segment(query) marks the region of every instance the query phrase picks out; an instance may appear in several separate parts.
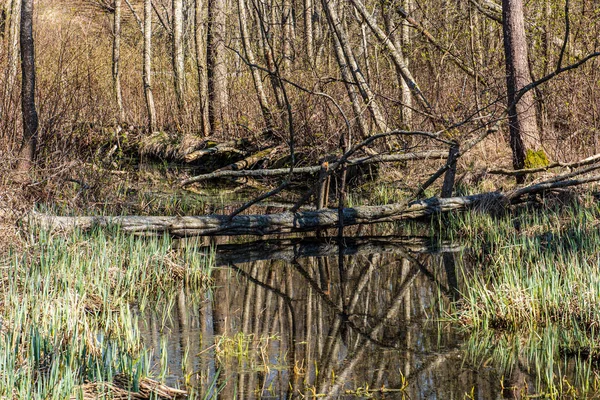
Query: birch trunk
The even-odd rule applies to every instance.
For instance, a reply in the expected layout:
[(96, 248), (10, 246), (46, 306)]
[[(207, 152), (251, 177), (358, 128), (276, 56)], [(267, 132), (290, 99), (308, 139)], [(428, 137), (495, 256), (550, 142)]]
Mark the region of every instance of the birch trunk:
[(245, 56), (250, 68), (254, 85), (260, 106), (267, 129), (272, 130), (274, 127), (274, 121), (264, 89), (260, 72), (255, 66), (256, 65), (256, 61), (250, 41), (247, 20), (245, 0), (237, 0), (239, 17), (240, 29)]
[(312, 65), (314, 60), (314, 47), (313, 24), (312, 20), (313, 16), (313, 4), (312, 0), (304, 0), (304, 31), (305, 45), (306, 59), (309, 65)]
[(354, 82), (356, 82), (362, 97), (372, 115), (376, 127), (380, 132), (384, 132), (388, 130), (388, 125), (375, 99), (375, 97), (359, 67), (350, 44), (348, 36), (341, 22), (334, 5), (331, 1), (323, 0), (322, 3), (331, 27), (337, 37), (338, 40), (353, 77)]
[(184, 56), (183, 49), (184, 45), (183, 40), (183, 0), (172, 0), (172, 52), (172, 56), (174, 83), (174, 87), (179, 114), (179, 118), (184, 110)]
[(412, 75), (405, 62), (401, 52), (394, 44), (386, 34), (379, 26), (375, 20), (367, 10), (363, 3), (359, 0), (350, 0), (377, 38), (385, 47), (388, 51), (394, 63), (400, 72), (403, 78), (422, 107), (427, 111), (431, 111), (431, 107)]
[(143, 58), (143, 84), (148, 116), (148, 129), (150, 133), (155, 132), (157, 127), (156, 116), (156, 112), (151, 84), (151, 71), (152, 49), (152, 7), (151, 0), (144, 0), (144, 35)]

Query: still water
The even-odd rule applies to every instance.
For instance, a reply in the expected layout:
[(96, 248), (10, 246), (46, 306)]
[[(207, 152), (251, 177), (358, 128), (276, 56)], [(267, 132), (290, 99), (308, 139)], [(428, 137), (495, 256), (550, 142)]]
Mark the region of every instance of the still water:
[(344, 238), (341, 242), (335, 237), (279, 239), (232, 244), (226, 237), (211, 243), (179, 242), (176, 247), (204, 246), (207, 256), (212, 256), (217, 267), (212, 270), (213, 290), (185, 287), (172, 298), (141, 313), (144, 342), (153, 349), (152, 370), (172, 386), (190, 386), (199, 398), (247, 399), (270, 398), (325, 398), (490, 399), (513, 398), (520, 394), (539, 393), (534, 370), (519, 362), (501, 367), (487, 356), (493, 352), (493, 342), (479, 342), (448, 320), (448, 313), (460, 298), (469, 275), (479, 268), (464, 248), (453, 243), (433, 242), (424, 237), (366, 236)]

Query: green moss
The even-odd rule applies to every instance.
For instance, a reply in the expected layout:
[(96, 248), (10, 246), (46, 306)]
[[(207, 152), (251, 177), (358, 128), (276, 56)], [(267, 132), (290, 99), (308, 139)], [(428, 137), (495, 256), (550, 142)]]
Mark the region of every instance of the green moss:
[(525, 168), (536, 168), (548, 166), (550, 162), (548, 158), (543, 149), (538, 149), (540, 150), (535, 151), (528, 149), (526, 153), (525, 162)]

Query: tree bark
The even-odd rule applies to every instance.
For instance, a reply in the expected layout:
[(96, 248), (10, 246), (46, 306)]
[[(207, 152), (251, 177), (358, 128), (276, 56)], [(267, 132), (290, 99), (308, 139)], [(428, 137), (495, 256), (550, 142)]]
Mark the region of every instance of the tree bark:
[(117, 109), (117, 120), (118, 124), (122, 124), (125, 119), (125, 114), (123, 105), (121, 84), (120, 71), (120, 56), (121, 34), (121, 28), (122, 0), (115, 0), (114, 4), (113, 29), (113, 53), (112, 62), (113, 94)]
[(394, 63), (417, 100), (424, 109), (430, 112), (431, 111), (431, 107), (409, 70), (400, 51), (380, 27), (372, 16), (367, 10), (363, 3), (359, 0), (350, 0), (365, 21), (378, 39), (387, 49)]
[(38, 115), (36, 110), (35, 97), (35, 87), (36, 83), (35, 64), (33, 29), (33, 0), (22, 0), (21, 9), (20, 43), (21, 53), (21, 69), (22, 73), (21, 94), (21, 102), (23, 125), (23, 139), (20, 151), (18, 167), (18, 171), (24, 173), (30, 170), (36, 155), (36, 151), (38, 131)]
[(308, 65), (312, 65), (314, 60), (314, 46), (313, 23), (313, 0), (304, 0), (304, 32), (305, 44), (306, 60)]
[(207, 88), (206, 63), (206, 52), (204, 44), (203, 13), (203, 0), (195, 0), (194, 19), (195, 50), (196, 56), (196, 67), (198, 78), (198, 94), (200, 109), (201, 136), (207, 137), (210, 133), (210, 129), (207, 112)]
[(328, 0), (323, 0), (322, 4), (332, 28), (338, 40), (353, 77), (354, 82), (358, 85), (359, 91), (373, 118), (376, 127), (379, 132), (386, 132), (388, 128), (387, 122), (375, 100), (375, 97), (359, 67), (350, 44), (349, 39), (335, 8), (335, 4)]
[(526, 166), (526, 150), (536, 151), (541, 148), (541, 139), (538, 131), (533, 94), (530, 90), (515, 103), (517, 92), (530, 82), (530, 74), (528, 62), (528, 53), (524, 22), (523, 5), (522, 0), (502, 0), (504, 47), (505, 54), (508, 112), (510, 135), (510, 143), (513, 155), (513, 167), (520, 170)]
[(172, 0), (172, 56), (174, 84), (177, 106), (180, 119), (184, 110), (184, 82), (185, 78), (184, 65), (184, 56), (183, 49), (184, 45), (183, 40), (183, 0)]
[(12, 0), (10, 3), (9, 15), (8, 36), (7, 56), (8, 74), (6, 89), (9, 90), (15, 85), (17, 76), (18, 68), (19, 46), (19, 32), (21, 8), (21, 0)]
[(274, 120), (264, 89), (260, 72), (255, 66), (256, 65), (256, 61), (250, 40), (247, 20), (245, 0), (237, 0), (238, 6), (238, 11), (240, 27), (240, 31), (243, 45), (245, 56), (250, 68), (255, 89), (265, 124), (268, 130), (272, 130), (274, 127)]
[[(86, 231), (97, 227), (120, 226), (123, 231), (136, 234), (157, 233), (167, 233), (174, 236), (259, 235), (313, 231), (319, 229), (338, 228), (339, 209), (335, 208), (301, 212), (260, 215), (237, 215), (232, 218), (226, 215), (188, 216), (113, 216), (77, 217), (60, 217), (32, 214), (32, 222), (40, 224), (42, 228), (66, 231), (76, 228)], [(413, 202), (409, 204), (394, 204), (378, 206), (366, 206), (342, 209), (343, 226), (415, 219), (438, 213), (462, 210), (493, 198), (499, 198), (503, 195), (497, 193), (486, 194), (444, 199), (434, 198)]]
[(155, 132), (157, 127), (156, 112), (152, 90), (151, 82), (152, 44), (152, 5), (151, 0), (144, 0), (144, 37), (143, 60), (143, 81), (144, 91), (148, 116), (148, 127), (149, 133)]
[(208, 111), (209, 123), (211, 130), (211, 134), (216, 135), (222, 134), (226, 128), (226, 110), (228, 101), (227, 82), (226, 47), (225, 49), (226, 29), (226, 0), (208, 0), (208, 23), (207, 46), (208, 101)]

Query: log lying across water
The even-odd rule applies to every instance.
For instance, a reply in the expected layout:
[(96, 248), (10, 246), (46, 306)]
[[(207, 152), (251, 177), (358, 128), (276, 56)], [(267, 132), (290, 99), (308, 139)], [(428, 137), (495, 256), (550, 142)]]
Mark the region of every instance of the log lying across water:
[[(320, 229), (335, 228), (339, 226), (337, 209), (323, 209), (312, 211), (292, 212), (262, 215), (237, 215), (231, 218), (225, 215), (187, 216), (85, 216), (75, 217), (53, 216), (33, 212), (30, 216), (30, 223), (52, 230), (70, 231), (76, 228), (86, 231), (98, 227), (117, 226), (127, 232), (139, 234), (168, 234), (178, 237), (201, 236), (261, 235), (314, 231)], [(343, 226), (416, 219), (435, 214), (465, 210), (470, 208), (477, 207), (483, 210), (491, 206), (521, 202), (523, 198), (554, 189), (570, 187), (600, 181), (600, 175), (575, 177), (596, 168), (587, 167), (580, 170), (560, 175), (550, 180), (519, 188), (507, 193), (491, 192), (462, 197), (442, 198), (437, 197), (405, 203), (374, 206), (364, 206), (342, 209)]]
[[(264, 235), (312, 231), (319, 229), (334, 228), (338, 226), (338, 209), (323, 209), (321, 210), (261, 215), (237, 215), (233, 218), (223, 215), (189, 216), (85, 216), (75, 217), (51, 216), (33, 212), (30, 218), (32, 223), (37, 224), (46, 229), (65, 231), (70, 231), (76, 228), (87, 231), (97, 227), (118, 226), (126, 232), (142, 234), (151, 233), (167, 233), (176, 237), (197, 236), (238, 235)], [(487, 193), (478, 195), (449, 198), (433, 198), (417, 201), (407, 204), (397, 204), (348, 208), (343, 209), (343, 226), (415, 219), (438, 213), (461, 210), (501, 197), (500, 193)]]

